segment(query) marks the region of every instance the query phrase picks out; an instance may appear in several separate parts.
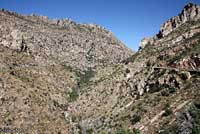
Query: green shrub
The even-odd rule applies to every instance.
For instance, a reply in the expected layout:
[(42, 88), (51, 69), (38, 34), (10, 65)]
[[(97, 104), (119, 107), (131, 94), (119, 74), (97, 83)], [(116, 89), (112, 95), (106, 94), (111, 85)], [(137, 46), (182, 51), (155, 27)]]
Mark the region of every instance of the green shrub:
[(158, 133), (161, 134), (179, 134), (180, 133), (179, 130), (179, 126), (175, 123), (169, 125), (167, 124), (169, 123), (165, 124), (166, 123), (162, 124), (160, 128), (157, 130), (156, 129), (156, 134)]
[(87, 85), (87, 84), (90, 80), (93, 76), (94, 78), (95, 73), (91, 68), (87, 68), (89, 69), (83, 72), (84, 73), (76, 72), (76, 76), (78, 77), (78, 80), (79, 86), (83, 87), (81, 86)]
[(130, 131), (132, 130), (126, 129), (121, 128), (117, 130), (116, 133), (117, 134), (135, 134), (132, 132)]
[(196, 108), (196, 105), (192, 107), (190, 111), (191, 115), (193, 119), (193, 125), (192, 134), (200, 134), (200, 110), (197, 106)]
[(73, 91), (69, 93), (69, 100), (70, 102), (74, 101), (78, 98), (78, 94), (77, 91), (73, 90)]
[(132, 116), (130, 120), (133, 125), (141, 120), (141, 116), (140, 116), (136, 114)]
[(133, 130), (121, 128), (119, 128), (118, 130), (117, 128), (116, 134), (140, 134), (140, 130), (134, 128)]
[(93, 129), (87, 129), (86, 132), (86, 134), (92, 134), (93, 133)]
[(166, 108), (168, 109), (165, 109), (165, 112), (161, 115), (164, 116), (168, 116), (172, 114), (173, 112), (170, 108)]
[(100, 130), (99, 134), (105, 134), (107, 133), (103, 130)]
[(200, 99), (199, 98), (195, 100), (194, 103), (195, 107), (199, 109), (200, 109)]
[(176, 89), (173, 87), (169, 87), (171, 88), (168, 88), (169, 93), (171, 94), (176, 92)]
[(164, 91), (161, 91), (160, 95), (161, 93), (161, 96), (169, 96), (169, 94), (166, 90), (162, 90)]
[(153, 93), (158, 92), (163, 88), (160, 87), (162, 86), (157, 83), (152, 83), (148, 85), (150, 89), (149, 88), (149, 93)]
[(135, 134), (140, 134), (140, 130), (135, 128), (134, 127), (133, 132)]

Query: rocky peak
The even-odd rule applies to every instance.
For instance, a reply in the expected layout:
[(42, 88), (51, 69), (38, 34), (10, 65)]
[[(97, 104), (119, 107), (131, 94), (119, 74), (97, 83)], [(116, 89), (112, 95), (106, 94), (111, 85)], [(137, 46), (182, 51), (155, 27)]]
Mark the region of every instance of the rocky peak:
[(198, 6), (192, 3), (190, 3), (186, 5), (183, 9), (181, 13), (177, 16), (175, 16), (171, 18), (161, 25), (159, 33), (157, 34), (157, 38), (162, 38), (162, 37), (167, 35), (173, 31), (175, 29), (184, 23), (188, 21), (194, 21), (200, 19), (200, 6)]
[[(169, 36), (169, 34), (176, 30), (184, 24), (194, 22), (198, 22), (196, 21), (200, 20), (200, 6), (192, 3), (187, 3), (189, 4), (185, 5), (180, 14), (171, 18), (162, 24), (159, 31), (156, 35), (151, 38), (152, 37), (146, 37), (141, 40), (140, 45), (140, 49), (143, 49), (146, 45), (150, 44), (153, 45), (158, 45), (167, 40), (170, 41), (171, 39), (171, 42), (169, 43), (168, 41), (168, 44), (174, 44), (176, 42), (183, 41), (181, 40), (186, 39), (194, 35), (194, 34), (199, 32), (198, 25), (197, 27), (193, 27), (190, 29), (185, 28), (185, 30), (180, 32), (182, 33), (182, 34), (176, 37)], [(166, 37), (168, 38), (165, 38)]]

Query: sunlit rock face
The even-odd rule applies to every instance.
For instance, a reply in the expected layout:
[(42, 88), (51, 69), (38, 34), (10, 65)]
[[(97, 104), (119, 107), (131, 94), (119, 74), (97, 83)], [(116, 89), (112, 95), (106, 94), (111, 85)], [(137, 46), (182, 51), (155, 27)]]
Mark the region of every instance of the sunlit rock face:
[(200, 6), (195, 5), (195, 4), (190, 3), (186, 5), (183, 9), (181, 13), (177, 16), (171, 18), (161, 25), (160, 30), (161, 34), (164, 36), (168, 35), (169, 33), (173, 31), (173, 29), (177, 28), (178, 27), (182, 24), (188, 21), (194, 21), (200, 19)]

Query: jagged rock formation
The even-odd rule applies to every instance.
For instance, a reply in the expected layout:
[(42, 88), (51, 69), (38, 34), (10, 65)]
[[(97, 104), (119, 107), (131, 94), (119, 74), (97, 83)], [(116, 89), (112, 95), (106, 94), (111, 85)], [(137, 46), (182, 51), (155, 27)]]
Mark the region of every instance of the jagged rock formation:
[[(163, 40), (162, 39), (179, 27), (189, 21), (191, 22), (194, 21), (198, 21), (196, 20), (200, 19), (200, 6), (196, 5), (192, 3), (190, 3), (186, 5), (178, 16), (175, 16), (171, 18), (165, 22), (160, 26), (160, 30), (158, 34), (156, 34), (153, 38), (149, 38), (145, 37), (145, 38), (141, 40), (140, 47), (140, 48), (144, 48), (147, 44), (157, 44), (154, 42), (158, 40), (159, 39)], [(183, 39), (184, 38), (190, 38), (195, 33), (200, 31), (191, 30), (189, 33), (183, 33), (179, 35), (180, 37), (176, 39), (179, 41)]]
[(162, 36), (166, 36), (170, 33), (175, 29), (182, 25), (184, 23), (188, 21), (194, 21), (200, 19), (200, 6), (195, 5), (195, 4), (190, 3), (186, 5), (183, 9), (181, 13), (177, 16), (173, 17), (161, 25), (160, 30), (161, 37)]

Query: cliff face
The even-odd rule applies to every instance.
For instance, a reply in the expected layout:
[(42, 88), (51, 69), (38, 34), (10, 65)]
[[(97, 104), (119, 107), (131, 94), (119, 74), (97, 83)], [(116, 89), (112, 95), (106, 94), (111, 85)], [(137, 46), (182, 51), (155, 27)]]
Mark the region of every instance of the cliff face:
[(200, 6), (195, 5), (195, 4), (190, 3), (186, 5), (183, 9), (181, 13), (177, 16), (173, 17), (161, 25), (160, 29), (160, 33), (161, 35), (159, 36), (166, 36), (175, 29), (182, 25), (184, 23), (188, 21), (195, 21), (199, 19), (200, 19)]
[[(146, 45), (151, 44), (158, 44), (158, 42), (163, 42), (163, 40), (167, 40), (168, 38), (167, 36), (175, 30), (186, 23), (187, 22), (195, 22), (200, 19), (200, 6), (196, 5), (192, 3), (190, 3), (186, 5), (185, 6), (181, 12), (178, 16), (175, 16), (171, 18), (165, 22), (160, 26), (160, 30), (159, 30), (158, 34), (157, 34), (153, 37), (146, 37), (142, 39), (140, 43), (140, 47), (141, 49), (145, 47)], [(194, 34), (199, 31), (197, 30), (192, 30), (189, 32), (182, 31), (181, 35), (179, 32), (179, 38), (176, 39), (178, 40), (182, 40), (184, 38), (190, 38)], [(186, 27), (188, 26), (184, 26), (182, 27)]]

